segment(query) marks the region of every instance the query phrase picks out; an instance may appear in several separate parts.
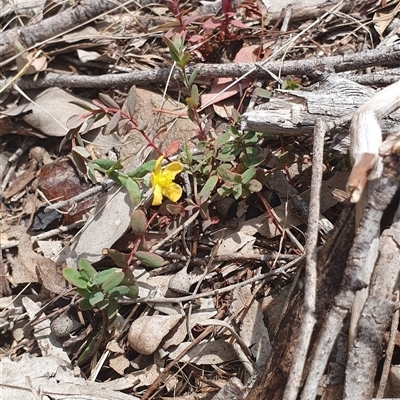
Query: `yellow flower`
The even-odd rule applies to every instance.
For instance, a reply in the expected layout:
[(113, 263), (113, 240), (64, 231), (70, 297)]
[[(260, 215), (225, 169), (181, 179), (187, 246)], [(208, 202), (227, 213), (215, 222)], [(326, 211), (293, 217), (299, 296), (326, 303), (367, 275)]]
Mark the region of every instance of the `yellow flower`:
[(173, 162), (169, 164), (163, 169), (160, 167), (164, 156), (162, 156), (157, 159), (154, 171), (151, 175), (151, 183), (153, 190), (153, 198), (152, 205), (160, 205), (164, 196), (174, 202), (178, 201), (182, 195), (182, 188), (176, 183), (172, 182), (176, 175), (182, 171), (183, 167), (180, 162)]

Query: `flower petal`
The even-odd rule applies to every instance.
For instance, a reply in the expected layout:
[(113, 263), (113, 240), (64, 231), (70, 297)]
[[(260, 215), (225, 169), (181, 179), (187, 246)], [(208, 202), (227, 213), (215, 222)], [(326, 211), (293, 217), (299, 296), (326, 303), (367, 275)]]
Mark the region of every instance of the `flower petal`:
[(163, 173), (169, 179), (173, 180), (177, 174), (181, 172), (183, 169), (183, 167), (181, 163), (176, 161), (169, 164), (164, 168)]
[(162, 194), (173, 202), (176, 202), (181, 198), (183, 189), (177, 184), (175, 183), (171, 183), (167, 186), (162, 187)]
[(162, 203), (163, 195), (161, 186), (157, 185), (153, 186), (153, 196), (152, 205), (155, 206), (159, 205)]
[(164, 158), (164, 156), (160, 156), (156, 161), (154, 170), (154, 174), (159, 175), (162, 173), (161, 166), (162, 162)]

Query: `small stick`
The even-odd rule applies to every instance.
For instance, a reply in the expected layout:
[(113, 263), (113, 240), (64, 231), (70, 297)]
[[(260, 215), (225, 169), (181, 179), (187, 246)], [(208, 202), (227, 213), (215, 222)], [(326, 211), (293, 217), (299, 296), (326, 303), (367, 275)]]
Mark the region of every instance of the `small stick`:
[(157, 303), (180, 303), (194, 300), (200, 298), (208, 297), (222, 294), (243, 286), (280, 274), (284, 274), (288, 270), (293, 267), (304, 259), (306, 255), (303, 255), (294, 260), (288, 263), (284, 266), (272, 271), (268, 272), (264, 274), (258, 275), (245, 281), (234, 284), (220, 289), (216, 289), (212, 291), (196, 294), (195, 296), (191, 295), (182, 297), (170, 298), (150, 298), (150, 297), (134, 299), (130, 299), (127, 301), (121, 300), (120, 303), (123, 304), (148, 303), (152, 304)]
[(313, 160), (312, 171), (311, 188), (307, 234), (306, 235), (307, 239), (305, 247), (306, 260), (305, 277), (305, 291), (303, 311), (303, 321), (300, 329), (299, 336), (294, 353), (296, 356), (293, 360), (283, 398), (285, 400), (296, 400), (302, 381), (303, 371), (311, 339), (311, 337), (316, 321), (315, 317), (317, 276), (317, 259), (318, 223), (320, 211), (320, 194), (323, 170), (324, 139), (326, 131), (326, 126), (322, 119), (317, 119), (314, 128)]
[(194, 222), (199, 214), (199, 211), (198, 211), (194, 214), (187, 220), (174, 231), (162, 240), (157, 244), (152, 247), (151, 249), (153, 252), (158, 249), (160, 248), (171, 239), (181, 232), (184, 228), (188, 227), (190, 224)]

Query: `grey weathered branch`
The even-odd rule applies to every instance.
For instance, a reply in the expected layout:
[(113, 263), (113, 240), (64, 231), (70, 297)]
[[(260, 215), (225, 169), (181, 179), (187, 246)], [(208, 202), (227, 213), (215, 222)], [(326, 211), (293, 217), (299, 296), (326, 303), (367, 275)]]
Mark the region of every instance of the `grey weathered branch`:
[(368, 258), (370, 243), (380, 233), (380, 224), (383, 213), (400, 187), (400, 163), (396, 154), (391, 154), (384, 159), (384, 167), (382, 175), (376, 184), (365, 208), (352, 249), (350, 254), (340, 290), (335, 299), (331, 310), (325, 322), (323, 331), (316, 345), (310, 371), (308, 375), (302, 395), (302, 399), (311, 400), (315, 398), (320, 380), (324, 371), (333, 346), (345, 319), (352, 308), (356, 292), (368, 285), (363, 276), (365, 264)]
[[(400, 63), (400, 44), (395, 46), (340, 56), (313, 58), (304, 60), (264, 62), (263, 63), (199, 64), (188, 68), (188, 74), (192, 73), (194, 69), (198, 68), (197, 79), (208, 79), (219, 77), (231, 77), (240, 79), (245, 75), (252, 78), (269, 76), (269, 71), (275, 74), (290, 75), (306, 75), (313, 78), (317, 72), (345, 72), (377, 66), (397, 67)], [(135, 84), (145, 84), (161, 82), (166, 82), (170, 74), (170, 68), (162, 68), (150, 71), (136, 71), (129, 73), (98, 75), (100, 76), (67, 75), (48, 73), (34, 81), (28, 77), (23, 77), (18, 81), (18, 85), (22, 90), (50, 87), (81, 87), (104, 88), (128, 86)], [(7, 82), (1, 79), (0, 86), (4, 86)], [(177, 70), (173, 75), (174, 80), (178, 78)]]
[(346, 371), (345, 394), (345, 399), (359, 399), (366, 400), (373, 397), (375, 387), (374, 382), (378, 361), (382, 355), (382, 344), (383, 336), (393, 315), (396, 302), (395, 292), (398, 285), (398, 280), (400, 260), (400, 208), (395, 215), (395, 221), (389, 229), (383, 232), (380, 242), (380, 255), (371, 282), (371, 289), (360, 319), (358, 336), (350, 353)]

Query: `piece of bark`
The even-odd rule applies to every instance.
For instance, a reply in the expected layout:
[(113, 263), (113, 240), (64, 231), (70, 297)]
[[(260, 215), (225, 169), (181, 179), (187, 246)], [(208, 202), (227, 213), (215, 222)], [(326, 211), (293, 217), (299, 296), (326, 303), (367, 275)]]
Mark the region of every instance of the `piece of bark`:
[[(301, 322), (303, 298), (303, 293), (298, 293), (294, 299), (288, 313), (283, 320), (273, 343), (271, 357), (257, 378), (245, 400), (281, 400), (293, 358), (294, 347)], [(352, 206), (347, 205), (343, 211), (318, 258), (317, 306), (315, 315), (317, 322), (313, 337), (319, 333), (324, 315), (329, 309), (332, 301), (339, 288), (345, 264), (354, 236), (354, 215)]]
[(371, 284), (371, 289), (359, 322), (359, 332), (349, 356), (346, 371), (345, 399), (352, 400), (366, 400), (373, 397), (375, 387), (374, 382), (378, 362), (382, 355), (382, 346), (383, 336), (389, 324), (394, 312), (396, 304), (396, 298), (394, 294), (398, 286), (400, 255), (399, 249), (400, 245), (400, 210), (398, 208), (393, 225), (381, 235), (379, 260), (376, 265)]
[(372, 170), (376, 172), (371, 178), (373, 179), (379, 177), (381, 170), (379, 163), (379, 149), (382, 143), (382, 131), (380, 125), (381, 119), (393, 114), (400, 106), (400, 81), (378, 92), (355, 112), (350, 128), (350, 136), (351, 140), (350, 153), (351, 162), (354, 166), (348, 181), (348, 190), (350, 193), (350, 201), (354, 202), (358, 202), (367, 180)]
[[(328, 122), (335, 125), (330, 134), (334, 139), (333, 147), (343, 153), (347, 152), (350, 145), (350, 139), (348, 135), (349, 124), (337, 125), (336, 121), (347, 115), (349, 121), (354, 113), (360, 106), (373, 97), (376, 92), (372, 89), (334, 74), (325, 76), (322, 81), (306, 89), (298, 90), (275, 90), (274, 95), (269, 102), (264, 105), (265, 109), (259, 109), (243, 114), (241, 121), (241, 130), (252, 130), (274, 134), (297, 135), (301, 134), (312, 135), (315, 120), (321, 116)], [(381, 120), (382, 132), (386, 134), (400, 126), (400, 111), (395, 111), (387, 118)]]
[(302, 399), (311, 400), (315, 398), (318, 386), (328, 361), (332, 349), (345, 320), (352, 308), (356, 292), (366, 287), (369, 282), (365, 281), (364, 274), (365, 264), (369, 256), (369, 250), (373, 239), (379, 236), (381, 219), (384, 211), (391, 202), (400, 186), (400, 164), (397, 155), (392, 154), (384, 158), (384, 168), (382, 176), (377, 182), (365, 208), (349, 257), (339, 292), (335, 298), (328, 314), (319, 338), (315, 345), (315, 351), (302, 395)]

